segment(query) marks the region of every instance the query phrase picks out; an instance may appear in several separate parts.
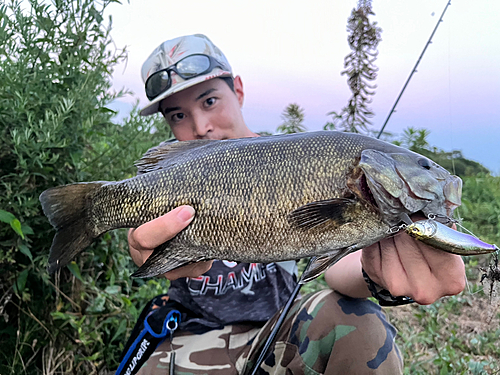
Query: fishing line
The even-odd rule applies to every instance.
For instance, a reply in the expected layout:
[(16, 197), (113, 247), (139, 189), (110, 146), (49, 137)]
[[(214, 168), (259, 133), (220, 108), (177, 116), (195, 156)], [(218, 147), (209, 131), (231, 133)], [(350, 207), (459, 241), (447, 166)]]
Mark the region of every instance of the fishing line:
[[(456, 169), (454, 161), (455, 157), (454, 147), (453, 128), (453, 124), (451, 106), (452, 101), (451, 94), (451, 31), (451, 26), (452, 25), (448, 24), (448, 123), (451, 154), (452, 171), (455, 176), (456, 174)], [(460, 231), (465, 230), (470, 234), (477, 238), (474, 234), (461, 225), (459, 223), (464, 222), (460, 214), (460, 207), (457, 207), (455, 211), (456, 217), (457, 215), (459, 229)]]
[(452, 25), (448, 24), (448, 111), (449, 123), (450, 141), (452, 153), (451, 157), (453, 174), (457, 175), (456, 174), (454, 159), (454, 151), (453, 126), (451, 107), (451, 26)]
[[(448, 24), (448, 125), (450, 137), (451, 158), (452, 168), (453, 174), (456, 175), (456, 169), (454, 160), (455, 158), (455, 151), (453, 133), (453, 124), (451, 106), (452, 101), (451, 94), (451, 30), (451, 26), (452, 25)], [(454, 213), (457, 218), (456, 225), (456, 229), (461, 232), (465, 232), (471, 235), (476, 238), (478, 238), (475, 234), (462, 225), (463, 219), (460, 214), (460, 207), (457, 207)], [(465, 274), (465, 282), (467, 293), (472, 294), (472, 289), (471, 284), (468, 278), (467, 274)]]

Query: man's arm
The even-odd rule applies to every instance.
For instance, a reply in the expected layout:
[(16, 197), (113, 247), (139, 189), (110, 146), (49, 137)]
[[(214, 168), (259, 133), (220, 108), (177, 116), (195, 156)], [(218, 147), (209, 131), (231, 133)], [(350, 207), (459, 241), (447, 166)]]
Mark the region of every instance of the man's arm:
[(361, 272), (362, 267), (372, 280), (395, 296), (408, 296), (414, 299), (417, 303), (425, 305), (430, 304), (444, 296), (458, 294), (464, 289), (466, 281), (464, 264), (461, 257), (432, 248), (404, 233), (401, 233), (393, 237), (385, 239), (362, 250), (349, 255), (327, 270), (325, 278), (329, 286), (341, 293), (356, 298), (362, 298), (370, 296), (369, 292)]
[[(130, 253), (133, 260), (140, 267), (152, 253), (155, 248), (160, 245), (171, 239), (187, 226), (191, 222), (194, 217), (195, 212), (193, 208), (189, 206), (180, 206), (164, 215), (140, 226), (134, 229), (130, 229), (128, 233), (128, 240)], [(174, 280), (183, 277), (197, 277), (210, 269), (212, 265), (212, 261), (191, 264), (174, 270), (169, 272), (164, 275), (167, 279)]]

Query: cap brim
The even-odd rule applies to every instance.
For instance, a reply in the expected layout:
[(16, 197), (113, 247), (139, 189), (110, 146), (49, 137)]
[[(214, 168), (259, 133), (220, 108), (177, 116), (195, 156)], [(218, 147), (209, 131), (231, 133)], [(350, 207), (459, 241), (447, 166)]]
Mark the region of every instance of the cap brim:
[(216, 78), (220, 77), (229, 76), (233, 76), (230, 72), (223, 70), (219, 68), (215, 68), (210, 74), (204, 75), (183, 81), (178, 83), (174, 86), (160, 95), (152, 101), (145, 107), (140, 111), (140, 116), (146, 116), (151, 115), (159, 111), (159, 105), (162, 100), (172, 95), (185, 89), (205, 81)]

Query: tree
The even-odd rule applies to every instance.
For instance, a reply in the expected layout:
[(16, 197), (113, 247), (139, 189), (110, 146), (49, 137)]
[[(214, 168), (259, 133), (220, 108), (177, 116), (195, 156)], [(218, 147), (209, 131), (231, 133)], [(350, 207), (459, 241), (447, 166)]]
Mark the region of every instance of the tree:
[(430, 135), (430, 131), (426, 129), (416, 129), (412, 127), (407, 127), (409, 128), (404, 129), (402, 141), (403, 145), (413, 151), (418, 152), (423, 149), (429, 149), (428, 135)]
[(481, 175), (489, 175), (490, 171), (479, 163), (465, 158), (460, 150), (453, 150), (450, 152), (445, 151), (436, 147), (431, 147), (428, 141), (428, 137), (431, 132), (427, 129), (418, 129), (411, 127), (407, 127), (404, 131), (402, 136), (393, 142), (394, 144), (405, 147), (411, 150), (427, 157), (431, 159), (452, 173), (461, 177)]
[(287, 106), (281, 115), (283, 122), (277, 129), (278, 132), (285, 134), (291, 134), (300, 132), (304, 132), (306, 129), (303, 124), (304, 118), (304, 110), (297, 104), (292, 103)]
[(109, 33), (111, 26), (104, 24), (103, 11), (112, 0), (99, 1), (87, 0), (39, 0), (21, 1), (11, 0), (0, 5), (0, 269), (0, 374), (48, 374), (59, 373), (90, 374), (116, 368), (126, 332), (133, 326), (138, 314), (134, 304), (140, 305), (166, 285), (156, 281), (148, 289), (140, 288), (144, 281), (132, 282), (129, 277), (132, 269), (124, 231), (107, 234), (68, 267), (51, 276), (45, 270), (48, 252), (54, 232), (41, 210), (38, 196), (48, 188), (74, 182), (100, 180), (118, 180), (135, 175), (133, 163), (145, 150), (170, 136), (169, 129), (155, 118), (139, 118), (136, 112), (120, 125), (112, 122), (114, 112), (106, 106), (124, 92), (110, 93), (112, 68), (126, 56), (125, 51), (113, 49)]
[(371, 0), (359, 0), (357, 8), (353, 9), (349, 18), (347, 29), (349, 33), (348, 42), (352, 52), (347, 55), (344, 60), (344, 66), (346, 69), (340, 74), (348, 76), (348, 84), (352, 93), (347, 105), (339, 112), (333, 111), (327, 114), (333, 116), (332, 121), (327, 123), (324, 127), (325, 130), (339, 130), (358, 133), (367, 131), (367, 126), (371, 124), (369, 120), (374, 114), (368, 106), (372, 101), (372, 97), (375, 93), (376, 86), (368, 83), (376, 79), (378, 69), (374, 64), (378, 54), (377, 47), (381, 39), (381, 28), (377, 26), (377, 22), (371, 22), (369, 16), (374, 15), (371, 4)]

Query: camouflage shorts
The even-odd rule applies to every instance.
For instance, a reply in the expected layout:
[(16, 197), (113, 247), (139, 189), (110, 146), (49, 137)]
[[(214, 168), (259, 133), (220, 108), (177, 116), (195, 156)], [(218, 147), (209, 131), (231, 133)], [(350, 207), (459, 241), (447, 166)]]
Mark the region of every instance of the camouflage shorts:
[[(394, 340), (397, 332), (386, 320), (385, 315), (379, 306), (367, 300), (361, 299), (351, 299), (330, 290), (324, 290), (304, 297), (294, 303), (278, 334), (275, 345), (270, 348), (269, 353), (260, 368), (259, 375), (270, 374), (304, 374), (308, 375), (321, 374), (402, 374), (402, 359)], [(231, 325), (199, 335), (195, 335), (188, 332), (176, 332), (172, 342), (168, 340), (161, 344), (137, 374), (141, 375), (151, 375), (168, 374), (172, 347), (175, 351), (175, 375), (220, 375), (249, 374), (256, 359), (279, 314), (277, 314), (261, 328), (244, 325)]]

